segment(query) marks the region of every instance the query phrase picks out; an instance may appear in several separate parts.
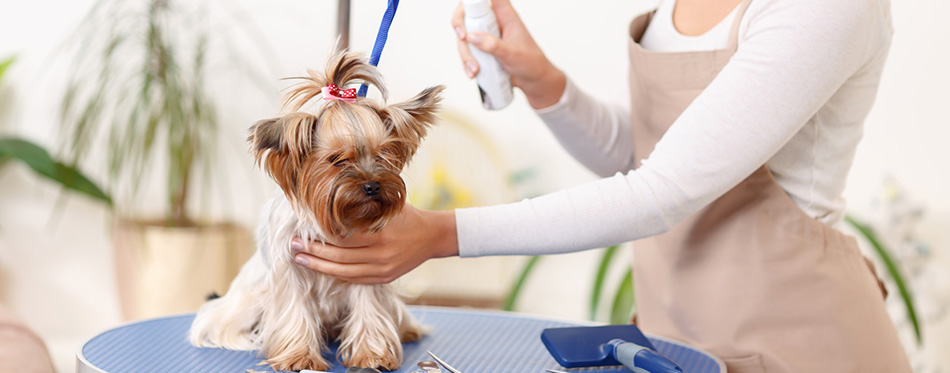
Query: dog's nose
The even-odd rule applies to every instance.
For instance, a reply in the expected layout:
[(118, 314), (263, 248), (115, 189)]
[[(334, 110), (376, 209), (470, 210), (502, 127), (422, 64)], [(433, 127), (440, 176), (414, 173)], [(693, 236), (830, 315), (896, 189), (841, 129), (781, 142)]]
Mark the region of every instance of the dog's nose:
[(378, 194), (379, 194), (380, 189), (380, 185), (378, 182), (372, 181), (374, 182), (366, 182), (362, 184), (362, 189), (367, 196), (374, 196)]

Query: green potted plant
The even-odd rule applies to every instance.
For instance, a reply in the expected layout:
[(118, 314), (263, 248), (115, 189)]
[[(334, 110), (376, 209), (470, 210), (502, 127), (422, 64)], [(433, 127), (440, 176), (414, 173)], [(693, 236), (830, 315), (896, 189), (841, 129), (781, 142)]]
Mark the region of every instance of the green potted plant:
[[(86, 176), (74, 167), (65, 164), (55, 159), (41, 146), (28, 140), (14, 136), (0, 135), (0, 167), (12, 160), (18, 161), (27, 166), (38, 175), (59, 184), (65, 189), (85, 195), (95, 200), (111, 205), (111, 198)], [(0, 61), (0, 83), (4, 82), (3, 78), (8, 68), (13, 64), (15, 58), (11, 57)]]
[[(114, 241), (120, 303), (126, 320), (196, 310), (212, 292), (223, 293), (233, 277), (252, 252), (252, 237), (247, 229), (227, 221), (214, 221), (207, 218), (207, 203), (194, 203), (195, 197), (212, 195), (211, 188), (219, 126), (216, 103), (207, 86), (213, 71), (208, 65), (209, 55), (221, 49), (209, 27), (208, 10), (202, 3), (165, 0), (98, 0), (85, 17), (69, 45), (74, 48), (74, 59), (69, 60), (71, 73), (60, 106), (62, 152), (70, 162), (97, 165), (108, 175), (106, 184), (114, 199)], [(162, 213), (149, 212), (149, 205), (155, 205), (148, 191), (163, 190)]]

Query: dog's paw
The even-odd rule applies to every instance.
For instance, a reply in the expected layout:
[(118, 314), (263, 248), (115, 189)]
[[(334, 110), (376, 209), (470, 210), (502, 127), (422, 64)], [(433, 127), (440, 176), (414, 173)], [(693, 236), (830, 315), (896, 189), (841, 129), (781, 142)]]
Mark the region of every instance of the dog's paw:
[(286, 359), (269, 359), (264, 361), (264, 363), (270, 364), (275, 371), (297, 371), (306, 369), (308, 370), (327, 371), (331, 368), (328, 362), (320, 356), (299, 355)]
[(405, 343), (409, 342), (413, 342), (419, 340), (426, 333), (425, 329), (417, 325), (412, 326), (403, 328), (400, 333), (400, 340)]
[(348, 361), (344, 362), (344, 365), (351, 367), (374, 368), (385, 370), (394, 370), (398, 368), (400, 363), (398, 357), (392, 353), (381, 354), (383, 355), (375, 354), (371, 350), (363, 348), (365, 349), (358, 349), (353, 352)]

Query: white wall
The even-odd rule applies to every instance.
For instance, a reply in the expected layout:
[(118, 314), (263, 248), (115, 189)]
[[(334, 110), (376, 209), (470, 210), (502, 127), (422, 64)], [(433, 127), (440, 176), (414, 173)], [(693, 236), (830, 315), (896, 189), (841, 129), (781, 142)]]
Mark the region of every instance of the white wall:
[[(57, 214), (57, 189), (18, 166), (0, 169), (0, 301), (18, 313), (47, 340), (60, 370), (71, 372), (75, 350), (81, 341), (119, 322), (109, 237), (110, 213), (82, 197), (69, 198)], [(895, 39), (877, 103), (867, 123), (865, 140), (860, 146), (846, 194), (855, 212), (867, 211), (878, 194), (883, 176), (891, 173), (907, 187), (913, 197), (928, 206), (919, 232), (943, 258), (950, 241), (946, 229), (950, 224), (950, 179), (946, 163), (950, 158), (950, 117), (948, 113), (950, 78), (950, 24), (943, 18), (950, 13), (950, 3), (934, 0), (894, 3)], [(404, 99), (428, 85), (447, 84), (445, 109), (478, 124), (497, 144), (512, 170), (535, 166), (539, 171), (534, 190), (549, 191), (592, 180), (593, 176), (575, 163), (559, 147), (519, 96), (511, 107), (499, 112), (482, 111), (473, 84), (464, 77), (455, 50), (454, 34), (448, 21), (456, 2), (445, 0), (415, 0), (402, 2), (380, 65), (390, 87), (392, 100)], [(15, 53), (20, 57), (0, 92), (0, 133), (15, 133), (54, 147), (56, 137), (56, 111), (61, 77), (68, 64), (56, 59), (56, 51), (93, 1), (35, 0), (0, 4), (0, 57)], [(580, 87), (614, 103), (625, 103), (626, 51), (624, 32), (631, 17), (650, 7), (652, 2), (597, 2), (524, 0), (515, 2), (528, 26), (551, 59), (568, 72)], [(276, 79), (298, 74), (308, 67), (320, 68), (335, 36), (335, 1), (281, 1), (243, 0), (247, 25), (255, 24), (271, 44), (273, 92), (265, 93), (275, 97), (284, 84)], [(276, 113), (275, 101), (222, 88), (224, 128), (223, 164), (233, 204), (216, 212), (251, 226), (272, 186), (252, 165), (243, 151), (244, 130), (252, 121)], [(546, 258), (533, 278), (520, 305), (523, 311), (572, 318), (586, 318), (587, 290), (597, 253), (589, 252)], [(354, 0), (352, 49), (370, 50), (385, 1)], [(506, 285), (511, 273), (480, 274), (474, 271), (439, 282), (453, 282), (470, 291), (482, 284), (498, 291)], [(950, 327), (929, 334), (935, 345), (949, 347)], [(488, 262), (512, 269), (518, 264)], [(219, 61), (222, 70), (228, 68), (227, 61)]]

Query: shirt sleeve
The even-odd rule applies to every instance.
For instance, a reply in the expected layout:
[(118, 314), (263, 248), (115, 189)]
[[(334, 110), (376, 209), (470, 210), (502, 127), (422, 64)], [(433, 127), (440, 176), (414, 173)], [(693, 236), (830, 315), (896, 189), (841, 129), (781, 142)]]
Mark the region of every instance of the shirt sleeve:
[(635, 163), (629, 113), (628, 109), (604, 104), (581, 90), (568, 78), (564, 91), (558, 102), (551, 106), (535, 111), (562, 146), (577, 160), (588, 169), (602, 177), (606, 177), (618, 172), (633, 170)]
[(820, 0), (759, 0), (764, 3), (752, 14), (736, 53), (714, 80), (689, 106), (674, 123), (638, 169), (521, 202), (488, 207), (456, 210), (460, 256), (557, 254), (606, 246), (662, 233), (731, 189), (774, 155), (831, 97), (846, 80), (889, 44), (890, 26), (880, 6), (886, 2), (855, 0), (826, 1)]

